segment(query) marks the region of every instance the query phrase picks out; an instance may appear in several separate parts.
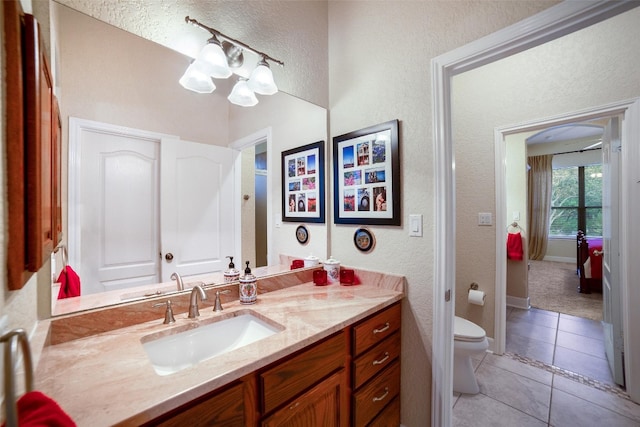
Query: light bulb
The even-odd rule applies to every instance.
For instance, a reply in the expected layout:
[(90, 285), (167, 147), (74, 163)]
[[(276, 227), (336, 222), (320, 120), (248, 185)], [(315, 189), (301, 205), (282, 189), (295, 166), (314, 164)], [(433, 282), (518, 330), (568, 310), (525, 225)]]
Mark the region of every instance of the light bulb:
[(232, 73), (229, 67), (226, 56), (218, 40), (213, 38), (203, 47), (196, 59), (198, 66), (202, 68), (206, 73), (215, 78), (228, 78)]
[(249, 87), (256, 93), (263, 95), (271, 95), (276, 93), (278, 89), (273, 78), (272, 72), (267, 62), (266, 62), (264, 58), (257, 64), (257, 67), (253, 71), (248, 82)]
[(193, 61), (180, 79), (179, 82), (183, 87), (198, 93), (210, 93), (214, 91), (216, 87), (210, 76), (204, 73)]
[(227, 99), (232, 103), (239, 106), (248, 107), (256, 105), (258, 103), (258, 99), (248, 85), (246, 80), (239, 80), (234, 86), (231, 92)]

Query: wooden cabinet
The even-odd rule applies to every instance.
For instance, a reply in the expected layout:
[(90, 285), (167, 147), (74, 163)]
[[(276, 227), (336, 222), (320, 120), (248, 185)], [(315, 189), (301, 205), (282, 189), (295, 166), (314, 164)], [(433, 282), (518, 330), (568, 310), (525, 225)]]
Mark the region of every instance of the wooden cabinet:
[(293, 425), (347, 426), (348, 422), (348, 394), (345, 367), (348, 354), (347, 342), (345, 332), (342, 331), (286, 359), (259, 373), (259, 380), (261, 400), (261, 414), (265, 417), (262, 426)]
[[(53, 219), (56, 213), (55, 204), (62, 204), (55, 198), (60, 196), (60, 174), (54, 163), (59, 161), (61, 128), (53, 90), (53, 83), (46, 52), (41, 41), (39, 24), (32, 15), (23, 13), (19, 3), (15, 0), (3, 1), (5, 47), (7, 64), (6, 122), (7, 234), (8, 248), (7, 267), (8, 289), (13, 290), (22, 288), (33, 271), (37, 273), (61, 238), (61, 228), (54, 221), (61, 220), (61, 209), (58, 219)], [(56, 137), (58, 145), (53, 144)]]
[(400, 389), (400, 344), (401, 308), (400, 302), (366, 319), (353, 327), (352, 342), (352, 398), (351, 417), (353, 426), (380, 425), (399, 425), (400, 413), (399, 399)]
[(255, 410), (251, 402), (255, 401), (255, 386), (254, 375), (251, 375), (193, 401), (148, 423), (143, 425), (148, 426), (177, 427), (188, 426), (193, 427), (208, 426), (235, 427), (255, 425)]
[(401, 311), (400, 302), (358, 323), (278, 361), (227, 386), (209, 394), (146, 424), (165, 426), (202, 426), (207, 425), (248, 427), (319, 426), (328, 427), (357, 426), (400, 426), (400, 333)]

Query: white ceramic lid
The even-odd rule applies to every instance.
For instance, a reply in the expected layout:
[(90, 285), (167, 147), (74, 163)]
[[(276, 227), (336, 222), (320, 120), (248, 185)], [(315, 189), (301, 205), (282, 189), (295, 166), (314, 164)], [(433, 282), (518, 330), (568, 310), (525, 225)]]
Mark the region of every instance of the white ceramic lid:
[(313, 255), (310, 255), (303, 259), (310, 261), (319, 261), (319, 258)]
[(454, 318), (454, 334), (455, 338), (459, 339), (474, 340), (481, 340), (485, 338), (486, 334), (483, 328), (470, 321), (460, 317), (456, 316)]
[(328, 265), (336, 264), (340, 264), (340, 261), (334, 259), (331, 255), (330, 258), (325, 261), (324, 264), (330, 264)]

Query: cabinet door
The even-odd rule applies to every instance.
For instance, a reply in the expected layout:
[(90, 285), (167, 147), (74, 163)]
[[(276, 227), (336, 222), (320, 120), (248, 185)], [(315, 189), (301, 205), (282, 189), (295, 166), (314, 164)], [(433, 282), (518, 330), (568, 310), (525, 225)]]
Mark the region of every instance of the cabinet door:
[(26, 264), (29, 271), (38, 271), (53, 250), (52, 176), (52, 80), (47, 61), (47, 56), (40, 39), (39, 24), (32, 15), (25, 14), (23, 22), (24, 36), (24, 58), (25, 112), (25, 147), (26, 239)]
[(330, 427), (347, 426), (345, 401), (344, 397), (347, 392), (346, 370), (342, 369), (337, 372), (305, 393), (299, 396), (281, 409), (275, 412), (261, 423), (263, 427), (274, 427), (317, 426)]
[(4, 0), (0, 5), (4, 18), (3, 38), (5, 52), (5, 84), (3, 88), (5, 95), (5, 149), (6, 159), (4, 163), (7, 192), (6, 200), (7, 206), (6, 243), (7, 241), (6, 253), (11, 255), (6, 256), (8, 290), (14, 290), (21, 289), (31, 274), (26, 269), (25, 215), (24, 190), (24, 115), (23, 58), (23, 51), (21, 39), (21, 22), (24, 15), (19, 0)]

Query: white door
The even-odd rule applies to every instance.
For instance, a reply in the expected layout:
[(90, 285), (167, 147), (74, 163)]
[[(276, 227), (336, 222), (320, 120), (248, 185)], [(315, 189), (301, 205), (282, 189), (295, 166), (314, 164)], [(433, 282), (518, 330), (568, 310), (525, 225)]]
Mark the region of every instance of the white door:
[(159, 159), (159, 140), (148, 137), (143, 133), (129, 132), (117, 127), (86, 122), (76, 127), (79, 140), (76, 147), (80, 154), (80, 163), (72, 162), (72, 167), (79, 167), (78, 175), (70, 174), (80, 178), (74, 184), (78, 190), (79, 200), (70, 206), (70, 215), (79, 220), (79, 232), (74, 241), (74, 236), (70, 235), (70, 252), (81, 279), (83, 295), (159, 282), (158, 233), (159, 217), (158, 185)]
[(233, 235), (235, 224), (233, 196), (234, 187), (232, 149), (168, 138), (162, 140), (161, 149), (162, 164), (161, 187), (161, 221), (162, 281), (169, 281), (172, 273), (177, 272), (182, 276), (190, 276), (224, 270), (228, 264), (226, 256), (235, 254), (234, 239)]
[(615, 382), (623, 386), (625, 382), (623, 367), (623, 341), (622, 318), (620, 274), (619, 227), (620, 218), (619, 209), (620, 167), (620, 156), (621, 144), (619, 128), (619, 117), (612, 117), (605, 128), (602, 147), (603, 161), (602, 169), (603, 175), (603, 261), (602, 265), (603, 291), (603, 324), (606, 356)]

